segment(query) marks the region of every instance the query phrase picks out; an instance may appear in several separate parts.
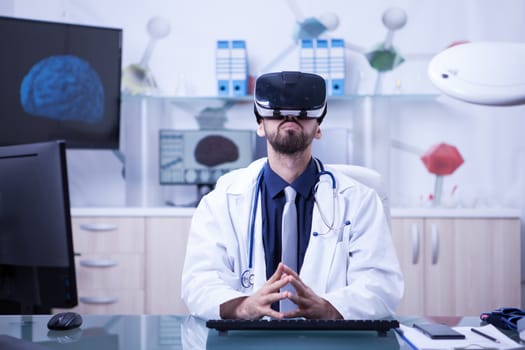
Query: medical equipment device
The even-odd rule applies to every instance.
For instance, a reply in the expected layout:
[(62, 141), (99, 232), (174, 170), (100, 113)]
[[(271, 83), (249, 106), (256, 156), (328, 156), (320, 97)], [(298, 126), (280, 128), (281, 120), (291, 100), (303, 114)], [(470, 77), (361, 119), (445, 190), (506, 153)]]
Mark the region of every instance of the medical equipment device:
[(183, 184), (206, 185), (214, 185), (220, 176), (234, 169), (245, 167), (254, 160), (254, 140), (255, 136), (253, 130), (200, 130), (160, 129), (159, 134), (159, 181), (161, 185), (179, 185)]

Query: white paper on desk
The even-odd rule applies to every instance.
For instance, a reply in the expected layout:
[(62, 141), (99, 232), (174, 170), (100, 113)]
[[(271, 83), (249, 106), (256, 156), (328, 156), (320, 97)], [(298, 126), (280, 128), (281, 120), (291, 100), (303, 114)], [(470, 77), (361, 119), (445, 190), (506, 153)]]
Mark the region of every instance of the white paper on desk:
[[(457, 331), (465, 335), (466, 339), (454, 339), (438, 340), (430, 338), (415, 328), (403, 325), (400, 326), (405, 337), (412, 342), (414, 346), (421, 350), (454, 349), (462, 348), (471, 349), (523, 349), (523, 346), (517, 343), (498, 330), (497, 328), (490, 324), (482, 327), (452, 327)], [(498, 339), (500, 343), (495, 342), (488, 339), (471, 331), (471, 328), (475, 328), (488, 335)]]

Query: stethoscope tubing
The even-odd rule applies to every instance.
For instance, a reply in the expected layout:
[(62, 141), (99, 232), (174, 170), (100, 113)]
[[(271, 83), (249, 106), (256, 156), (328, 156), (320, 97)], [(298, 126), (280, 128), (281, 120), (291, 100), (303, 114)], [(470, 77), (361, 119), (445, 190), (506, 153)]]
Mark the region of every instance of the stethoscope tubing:
[(255, 190), (254, 197), (251, 214), (250, 225), (250, 236), (249, 253), (249, 257), (248, 268), (252, 270), (253, 264), (253, 246), (254, 242), (255, 222), (260, 191), (260, 187), (262, 183), (263, 170), (262, 168), (257, 177)]

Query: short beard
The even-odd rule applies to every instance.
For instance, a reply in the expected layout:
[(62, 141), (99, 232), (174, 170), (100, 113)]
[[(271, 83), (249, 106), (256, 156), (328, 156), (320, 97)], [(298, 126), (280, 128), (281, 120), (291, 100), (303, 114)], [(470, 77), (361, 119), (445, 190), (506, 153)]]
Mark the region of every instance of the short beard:
[(277, 132), (273, 134), (267, 135), (267, 139), (270, 144), (274, 150), (278, 153), (286, 155), (292, 155), (303, 152), (305, 150), (306, 150), (311, 143), (315, 135), (309, 135), (303, 132), (298, 133), (292, 130), (286, 130), (282, 132), (277, 131)]

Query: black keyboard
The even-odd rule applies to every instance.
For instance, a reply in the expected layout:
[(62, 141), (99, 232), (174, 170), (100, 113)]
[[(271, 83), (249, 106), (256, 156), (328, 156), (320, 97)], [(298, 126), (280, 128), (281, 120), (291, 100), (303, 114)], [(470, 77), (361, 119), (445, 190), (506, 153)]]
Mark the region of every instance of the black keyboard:
[(399, 328), (399, 322), (396, 320), (322, 320), (300, 319), (269, 319), (247, 320), (219, 319), (221, 320), (209, 320), (205, 323), (208, 328), (215, 329), (220, 332), (224, 332), (232, 330), (340, 330), (377, 331), (382, 336), (386, 335), (386, 332), (394, 328)]

